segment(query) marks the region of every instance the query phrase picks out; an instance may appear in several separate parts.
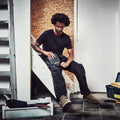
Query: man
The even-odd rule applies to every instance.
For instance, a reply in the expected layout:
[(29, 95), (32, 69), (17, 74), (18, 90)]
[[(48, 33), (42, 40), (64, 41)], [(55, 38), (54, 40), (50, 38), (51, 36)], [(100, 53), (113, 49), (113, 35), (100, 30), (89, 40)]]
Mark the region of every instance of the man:
[[(62, 75), (62, 70), (67, 70), (75, 74), (78, 80), (81, 92), (81, 95), (82, 93), (84, 99), (86, 99), (90, 101), (98, 102), (97, 99), (92, 96), (89, 89), (87, 85), (85, 73), (84, 67), (76, 62), (74, 60), (73, 47), (72, 49), (71, 41), (69, 36), (63, 32), (63, 29), (68, 26), (69, 26), (70, 22), (68, 16), (62, 13), (57, 13), (52, 16), (51, 21), (54, 26), (54, 29), (51, 29), (46, 31), (40, 35), (40, 36), (32, 46), (37, 52), (41, 53), (41, 56), (48, 66), (52, 74), (54, 86), (55, 93), (58, 101), (60, 101), (62, 108), (63, 111), (67, 111), (69, 106), (70, 106), (71, 102), (66, 96), (66, 90), (65, 81)], [(54, 60), (58, 55), (59, 61), (60, 59), (60, 64), (56, 65), (49, 62), (49, 60)], [(69, 56), (68, 58), (62, 55), (64, 48), (68, 48), (67, 49)], [(43, 45), (43, 49), (42, 49), (39, 47), (42, 43)]]

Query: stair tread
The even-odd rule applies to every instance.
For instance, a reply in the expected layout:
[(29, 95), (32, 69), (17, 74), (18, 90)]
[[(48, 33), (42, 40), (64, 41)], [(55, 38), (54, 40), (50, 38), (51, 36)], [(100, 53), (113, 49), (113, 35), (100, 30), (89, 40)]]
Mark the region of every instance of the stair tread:
[(6, 46), (7, 45), (8, 47), (9, 43), (9, 38), (7, 37), (0, 37), (0, 46)]
[(2, 4), (4, 5), (0, 5), (0, 10), (7, 10), (8, 9), (8, 5), (6, 4)]
[(10, 81), (10, 71), (0, 71), (0, 81)]
[(0, 20), (0, 28), (4, 29), (2, 28), (8, 28), (8, 20)]
[(11, 93), (10, 89), (4, 88), (0, 88), (0, 94), (11, 94)]
[(9, 40), (9, 38), (7, 37), (0, 37), (0, 41), (3, 41), (8, 42)]
[(8, 24), (8, 20), (0, 20), (0, 24)]
[(0, 54), (0, 59), (9, 59), (9, 55), (7, 54)]
[(8, 2), (8, 0), (0, 0), (0, 5), (6, 5)]
[(0, 71), (0, 76), (8, 76), (9, 78), (10, 74), (10, 71)]
[(0, 63), (9, 63), (10, 59), (9, 60), (9, 55), (7, 54), (0, 54)]

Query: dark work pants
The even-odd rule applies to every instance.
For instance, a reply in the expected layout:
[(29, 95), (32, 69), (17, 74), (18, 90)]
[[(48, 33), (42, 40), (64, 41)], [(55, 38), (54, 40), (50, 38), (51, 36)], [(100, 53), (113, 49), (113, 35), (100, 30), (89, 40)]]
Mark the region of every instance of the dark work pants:
[[(62, 70), (68, 70), (70, 72), (74, 73), (77, 78), (78, 82), (79, 82), (80, 90), (82, 95), (87, 96), (90, 92), (90, 91), (87, 85), (86, 79), (85, 72), (84, 68), (82, 64), (78, 64), (77, 62), (73, 61), (71, 63), (69, 66), (70, 67), (64, 68), (63, 68), (60, 66), (58, 66), (52, 65), (48, 62), (46, 57), (42, 57), (43, 59), (46, 63), (51, 72), (53, 79), (54, 88), (57, 99), (59, 100), (60, 96), (65, 95), (66, 95), (67, 92), (66, 89), (65, 81), (62, 75)], [(61, 62), (66, 62), (67, 60), (67, 58), (65, 56), (61, 55), (60, 54), (59, 58)]]

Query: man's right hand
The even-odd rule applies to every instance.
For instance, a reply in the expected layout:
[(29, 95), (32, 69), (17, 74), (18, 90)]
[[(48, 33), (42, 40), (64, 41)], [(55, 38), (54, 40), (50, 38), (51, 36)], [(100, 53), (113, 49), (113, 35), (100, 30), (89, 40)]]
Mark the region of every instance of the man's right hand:
[(35, 51), (45, 55), (48, 56), (49, 59), (54, 59), (55, 57), (54, 53), (50, 51), (46, 51), (42, 49), (39, 47), (41, 45), (37, 42), (36, 42), (30, 46), (32, 46), (32, 47)]
[(55, 57), (54, 53), (52, 52), (46, 52), (45, 55), (50, 59), (54, 59)]

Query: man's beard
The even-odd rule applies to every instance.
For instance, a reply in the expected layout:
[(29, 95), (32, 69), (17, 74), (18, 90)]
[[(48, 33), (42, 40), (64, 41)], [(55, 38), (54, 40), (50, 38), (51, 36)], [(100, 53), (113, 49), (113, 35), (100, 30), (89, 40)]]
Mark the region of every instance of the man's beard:
[(55, 28), (56, 33), (59, 34), (63, 32), (60, 30), (56, 30)]

